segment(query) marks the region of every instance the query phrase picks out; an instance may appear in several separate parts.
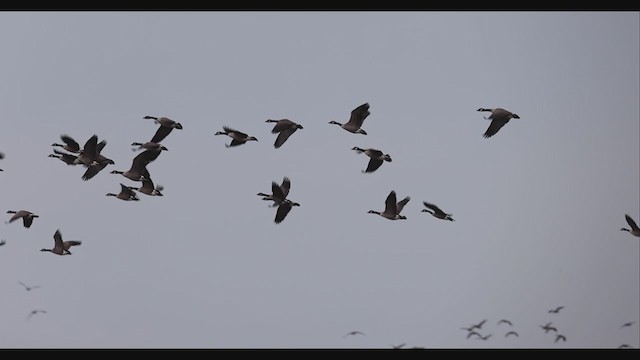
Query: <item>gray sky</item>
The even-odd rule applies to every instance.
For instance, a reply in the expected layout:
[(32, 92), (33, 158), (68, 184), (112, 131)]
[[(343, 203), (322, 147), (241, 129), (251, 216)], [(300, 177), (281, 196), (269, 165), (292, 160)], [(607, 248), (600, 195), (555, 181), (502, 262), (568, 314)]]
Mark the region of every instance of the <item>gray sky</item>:
[[(26, 209), (41, 215), (28, 230), (19, 223), (1, 224), (0, 275), (0, 347), (384, 348), (392, 344), (444, 348), (531, 348), (640, 346), (640, 241), (624, 231), (626, 212), (640, 223), (639, 18), (638, 12), (117, 12), (0, 12), (0, 37), (3, 47), (0, 59), (0, 112), (4, 126), (0, 134), (2, 211)], [(104, 195), (134, 183), (109, 171), (129, 169), (134, 154), (129, 143), (150, 140), (157, 128), (145, 115), (166, 116), (183, 124), (162, 142), (170, 149), (148, 167), (155, 182), (165, 186), (164, 198), (141, 195), (140, 202), (126, 202)], [(88, 182), (80, 181), (84, 170), (47, 157), (63, 132), (83, 143), (93, 134), (109, 141), (103, 153), (117, 162)], [(280, 225), (273, 224), (275, 211), (256, 196), (285, 175), (293, 180), (289, 198), (300, 203)], [(407, 221), (390, 221), (366, 212), (381, 209), (390, 190), (412, 198), (403, 211)], [(489, 140), (482, 137), (488, 125), (478, 107), (501, 107), (519, 114)], [(369, 135), (350, 134), (328, 121), (346, 122), (352, 109), (367, 101), (372, 107), (363, 127)], [(304, 126), (276, 151), (268, 119), (290, 118)], [(372, 174), (362, 174), (369, 157), (350, 150), (354, 146), (379, 148), (394, 158)], [(260, 139), (235, 148), (224, 148), (231, 138), (212, 135), (226, 124)], [(52, 247), (56, 228), (66, 240), (83, 240), (70, 257), (38, 251)], [(453, 214), (456, 222), (441, 221), (421, 211), (424, 199)], [(494, 335), (487, 341), (466, 338), (464, 327), (488, 318), (481, 333)], [(551, 321), (568, 342), (558, 344), (538, 326)], [(43, 287), (26, 292), (17, 281)], [(513, 330), (496, 323), (503, 318), (513, 321)], [(25, 320), (33, 308), (49, 311)], [(518, 331), (520, 338), (504, 338), (508, 330)], [(560, 305), (566, 306), (558, 315), (546, 312)], [(342, 336), (355, 329), (367, 336)]]

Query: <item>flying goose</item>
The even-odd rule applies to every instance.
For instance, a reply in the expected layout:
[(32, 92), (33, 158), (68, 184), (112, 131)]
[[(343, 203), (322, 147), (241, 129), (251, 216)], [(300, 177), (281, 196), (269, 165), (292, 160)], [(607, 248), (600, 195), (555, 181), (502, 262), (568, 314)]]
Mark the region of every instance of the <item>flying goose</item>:
[(353, 331), (349, 332), (342, 337), (344, 338), (348, 336), (361, 335), (366, 336), (366, 334), (360, 331)]
[(74, 153), (80, 153), (81, 151), (79, 144), (71, 137), (65, 134), (64, 134), (60, 136), (60, 137), (65, 144), (64, 145), (56, 143), (53, 143), (52, 146), (57, 147), (61, 147), (65, 150)]
[[(444, 212), (437, 206), (433, 204), (423, 201), (423, 205), (428, 208), (424, 209), (420, 212), (427, 212), (429, 213), (436, 218), (445, 220), (454, 221), (452, 217), (451, 218), (452, 214), (448, 214)], [(431, 211), (427, 210), (430, 209), (434, 211)]]
[(164, 189), (162, 185), (155, 186), (148, 172), (145, 167), (142, 182), (142, 186), (137, 188), (133, 187), (128, 187), (131, 189), (150, 196), (162, 196), (164, 195), (160, 192)]
[(90, 139), (88, 139), (84, 146), (79, 155), (74, 162), (76, 164), (83, 164), (88, 167), (93, 164), (97, 154), (98, 153), (97, 148), (98, 143), (97, 142), (98, 137), (94, 134)]
[(6, 240), (2, 239), (1, 241), (0, 239), (0, 246), (4, 246), (6, 244)]
[(391, 347), (394, 349), (400, 349), (406, 345), (406, 343), (404, 343), (397, 345), (393, 345), (392, 343)]
[(56, 154), (49, 154), (48, 157), (58, 158), (59, 159), (68, 165), (77, 165), (76, 160), (78, 156), (61, 152), (55, 149), (52, 151)]
[(506, 337), (510, 336), (508, 335), (513, 335), (517, 337), (519, 337), (519, 334), (517, 332), (513, 331), (510, 331), (506, 333), (505, 336)]
[(135, 181), (142, 181), (144, 178), (144, 174), (147, 170), (146, 171), (146, 166), (151, 162), (157, 159), (161, 152), (162, 151), (146, 150), (135, 156), (132, 161), (132, 165), (130, 169), (126, 171), (122, 171), (114, 170), (110, 172), (113, 174), (120, 174), (129, 179)]
[(513, 326), (512, 322), (506, 319), (503, 319), (501, 320), (496, 324), (500, 325), (502, 323), (508, 324), (509, 326)]
[(478, 337), (480, 338), (477, 338), (485, 341), (493, 335), (491, 334), (489, 334), (483, 337), (483, 336)]
[(369, 108), (369, 104), (365, 103), (352, 110), (350, 118), (348, 122), (344, 124), (334, 121), (330, 121), (329, 124), (335, 124), (340, 126), (347, 131), (353, 133), (367, 135), (366, 131), (360, 128), (367, 116), (370, 115)]
[(546, 331), (544, 332), (547, 333), (550, 331), (553, 331), (557, 333), (557, 328), (556, 328), (552, 326), (551, 327), (551, 323), (549, 323), (543, 326), (541, 325), (539, 326)]
[(69, 249), (73, 246), (77, 246), (81, 245), (81, 241), (62, 241), (62, 237), (59, 228), (54, 235), (54, 249), (41, 249), (41, 251), (46, 252), (51, 252), (58, 255), (72, 255)]
[(277, 224), (281, 223), (290, 211), (293, 206), (300, 206), (300, 204), (292, 201), (288, 199), (284, 199), (281, 203), (279, 203), (278, 207), (274, 221)]
[(159, 151), (163, 150), (168, 151), (168, 149), (163, 145), (159, 143), (153, 142), (139, 143), (141, 142), (134, 142), (130, 145), (133, 146), (138, 146), (137, 150), (136, 148), (132, 149), (134, 151), (143, 149)]
[(471, 329), (481, 329), (483, 325), (487, 320), (485, 319), (483, 320), (477, 324), (471, 326)]
[(511, 118), (520, 119), (520, 117), (516, 114), (501, 108), (489, 109), (481, 108), (476, 111), (485, 112), (491, 112), (491, 114), (488, 118), (486, 117), (484, 118), (488, 120), (492, 120), (490, 126), (483, 135), (483, 137), (488, 138), (496, 134), (504, 125), (508, 123)]
[(406, 216), (400, 215), (400, 213), (404, 206), (409, 202), (410, 198), (409, 196), (405, 197), (402, 201), (396, 203), (396, 193), (392, 190), (388, 196), (385, 202), (385, 209), (382, 213), (373, 210), (369, 210), (368, 213), (377, 214), (383, 217), (391, 220), (406, 219)]
[(481, 337), (481, 334), (477, 332), (473, 331), (469, 331), (468, 335), (467, 333), (466, 339), (468, 339), (473, 335), (478, 335), (476, 336)]
[(631, 322), (624, 323), (620, 328), (629, 327), (633, 325), (634, 323), (635, 325), (635, 321), (631, 321)]
[(120, 193), (116, 194), (112, 193), (107, 193), (106, 196), (113, 196), (119, 199), (127, 201), (138, 201), (139, 199), (136, 195), (135, 191), (133, 190), (134, 188), (125, 185), (121, 183), (120, 182), (121, 188), (121, 189)]
[(33, 219), (39, 217), (39, 215), (37, 215), (29, 211), (23, 210), (16, 211), (10, 210), (6, 213), (13, 214), (14, 214), (6, 224), (12, 223), (14, 221), (20, 218), (24, 219), (23, 220), (23, 224), (25, 228), (29, 228), (32, 224), (33, 223)]
[(558, 313), (565, 307), (563, 306), (558, 306), (557, 308), (549, 310), (548, 313)]
[(640, 237), (640, 229), (636, 224), (634, 220), (627, 214), (625, 214), (625, 218), (631, 229), (623, 228), (619, 229), (622, 231), (626, 231), (637, 237)]
[(258, 141), (257, 138), (248, 135), (244, 133), (230, 128), (226, 126), (223, 126), (224, 131), (218, 131), (213, 135), (227, 135), (232, 138), (231, 144), (224, 144), (227, 148), (236, 146), (241, 145), (249, 141)]
[(28, 315), (27, 320), (29, 320), (32, 316), (37, 314), (40, 313), (47, 313), (47, 311), (38, 309), (34, 310), (32, 310)]
[(284, 177), (281, 185), (279, 185), (275, 182), (272, 182), (272, 193), (271, 195), (260, 192), (256, 195), (263, 197), (262, 200), (274, 201), (275, 205), (280, 204), (288, 195), (290, 189), (291, 183), (290, 179), (288, 177)]
[(383, 152), (377, 149), (370, 148), (364, 149), (357, 147), (353, 147), (352, 150), (354, 150), (359, 154), (364, 152), (370, 159), (366, 170), (362, 170), (362, 173), (370, 173), (378, 169), (382, 165), (384, 161), (391, 162), (392, 160), (389, 154), (383, 154)]
[(101, 154), (102, 150), (106, 144), (106, 140), (104, 140), (97, 144), (96, 149), (96, 154), (94, 158), (94, 162), (89, 166), (81, 178), (84, 182), (92, 178), (105, 168), (108, 164), (116, 164), (113, 160), (108, 158)]
[(269, 119), (265, 121), (268, 123), (277, 123), (274, 127), (271, 132), (274, 134), (279, 133), (274, 144), (274, 148), (278, 149), (282, 146), (291, 135), (298, 129), (303, 129), (302, 126), (288, 119), (275, 120)]
[(32, 286), (28, 286), (25, 284), (19, 281), (17, 282), (22, 285), (27, 291), (32, 291), (30, 290), (34, 289), (42, 287), (38, 285)]
[(144, 119), (153, 119), (155, 123), (160, 125), (150, 142), (158, 143), (168, 136), (174, 128), (182, 131), (183, 127), (179, 122), (176, 122), (168, 118), (164, 117), (159, 117), (161, 118), (150, 116), (145, 116)]
[(558, 334), (556, 336), (555, 342), (556, 344), (559, 340), (563, 340), (561, 341), (566, 342), (566, 337), (564, 335)]

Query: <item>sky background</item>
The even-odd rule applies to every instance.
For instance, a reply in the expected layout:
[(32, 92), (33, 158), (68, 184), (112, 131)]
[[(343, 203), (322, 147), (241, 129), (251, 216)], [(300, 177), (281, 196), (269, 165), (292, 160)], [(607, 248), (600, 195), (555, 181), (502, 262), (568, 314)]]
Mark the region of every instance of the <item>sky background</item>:
[[(638, 12), (0, 12), (0, 113), (4, 127), (0, 134), (2, 211), (26, 209), (40, 215), (28, 230), (19, 222), (1, 225), (0, 237), (8, 242), (0, 250), (0, 347), (7, 348), (387, 348), (394, 344), (431, 348), (615, 348), (623, 344), (640, 347), (640, 240), (623, 231), (626, 212), (640, 224), (640, 18)], [(150, 141), (158, 126), (143, 116), (166, 116), (183, 124), (162, 142), (170, 149), (147, 167), (155, 183), (165, 185), (164, 198), (141, 195), (138, 203), (104, 196), (134, 182), (109, 171), (129, 169), (133, 155), (130, 143)], [(93, 134), (108, 142), (102, 153), (116, 162), (88, 182), (79, 179), (85, 170), (47, 157), (62, 133), (72, 136), (82, 145)], [(281, 224), (274, 224), (275, 210), (255, 196), (286, 176), (291, 177), (290, 199), (300, 203)], [(519, 115), (488, 140), (482, 137), (489, 124), (479, 108), (502, 107)], [(408, 220), (390, 221), (366, 211), (382, 211), (389, 191), (412, 198), (402, 212)], [(328, 121), (347, 122), (351, 110), (367, 101), (371, 113), (362, 126), (369, 135), (351, 134)], [(304, 125), (279, 149), (272, 148), (276, 137), (265, 120), (287, 118)], [(362, 174), (370, 158), (350, 150), (353, 146), (380, 148), (394, 159), (371, 174)], [(212, 135), (226, 124), (260, 139), (235, 148), (225, 148), (230, 137)], [(52, 247), (56, 228), (66, 240), (82, 240), (70, 257), (38, 251)], [(443, 221), (421, 212), (423, 201), (434, 202), (457, 221)], [(488, 318), (481, 331), (489, 340), (466, 339), (465, 327)], [(538, 326), (550, 321), (568, 341), (558, 344)], [(17, 281), (43, 287), (27, 292)], [(31, 309), (48, 310), (26, 320)], [(520, 338), (503, 337), (508, 330), (518, 331)], [(513, 322), (513, 328), (496, 323), (503, 318)], [(367, 336), (342, 336), (357, 329)], [(556, 315), (547, 311), (561, 305), (566, 307)]]

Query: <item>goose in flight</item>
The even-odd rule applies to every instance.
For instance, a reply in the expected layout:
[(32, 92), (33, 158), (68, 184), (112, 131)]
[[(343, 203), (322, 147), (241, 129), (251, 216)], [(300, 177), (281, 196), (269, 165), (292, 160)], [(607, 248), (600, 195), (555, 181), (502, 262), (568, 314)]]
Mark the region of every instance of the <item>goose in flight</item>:
[(288, 119), (284, 119), (278, 120), (269, 119), (265, 121), (268, 123), (277, 123), (274, 127), (271, 132), (274, 134), (279, 133), (276, 139), (274, 144), (274, 148), (278, 149), (284, 144), (291, 135), (299, 129), (303, 129), (302, 126)]
[(367, 335), (360, 331), (353, 331), (349, 332), (342, 337), (344, 338), (348, 336), (359, 335), (361, 335), (365, 336)]
[(150, 150), (159, 151), (163, 150), (168, 151), (168, 148), (167, 148), (163, 145), (161, 143), (151, 142), (142, 143), (138, 142), (134, 142), (130, 145), (133, 146), (139, 146), (136, 148), (132, 148), (133, 151), (141, 150), (143, 149)]
[(632, 322), (629, 322), (622, 324), (620, 328), (629, 327), (633, 325), (634, 323), (635, 325), (635, 321), (630, 321)]
[(6, 244), (6, 240), (2, 239), (1, 241), (0, 239), (0, 246), (4, 246)]
[(382, 212), (375, 211), (373, 210), (369, 210), (368, 213), (372, 214), (376, 214), (390, 220), (406, 219), (406, 216), (400, 215), (400, 213), (405, 205), (410, 201), (409, 195), (402, 200), (396, 203), (396, 193), (392, 190), (388, 196), (385, 202), (385, 210)]
[(481, 108), (476, 111), (485, 112), (491, 112), (491, 115), (487, 118), (484, 119), (491, 120), (491, 124), (483, 135), (486, 139), (496, 134), (502, 127), (508, 123), (510, 119), (521, 119), (518, 115), (509, 111), (499, 108), (491, 109)]
[(113, 196), (119, 199), (126, 201), (138, 201), (139, 199), (136, 195), (136, 194), (133, 187), (130, 187), (120, 183), (121, 187), (121, 191), (117, 194), (113, 193), (107, 193), (106, 196)]
[(110, 172), (113, 174), (120, 174), (129, 179), (135, 181), (142, 181), (148, 172), (146, 166), (151, 162), (156, 160), (159, 155), (160, 155), (161, 151), (146, 150), (135, 156), (130, 169), (126, 171), (122, 171), (114, 170)]
[(510, 336), (508, 335), (513, 335), (517, 337), (519, 337), (519, 334), (517, 332), (513, 331), (510, 331), (506, 333), (505, 336), (506, 337)]
[(640, 229), (632, 218), (627, 214), (625, 214), (625, 218), (631, 229), (623, 228), (619, 229), (622, 231), (626, 231), (637, 237), (640, 237)]
[(558, 313), (565, 307), (563, 306), (558, 306), (557, 308), (549, 310), (548, 313)]
[(556, 343), (561, 340), (564, 342), (566, 342), (566, 337), (564, 335), (558, 334), (556, 336), (555, 343)]
[(150, 142), (159, 143), (170, 134), (173, 129), (177, 129), (182, 130), (183, 126), (178, 122), (176, 122), (166, 117), (159, 117), (161, 118), (150, 116), (145, 116), (144, 119), (153, 119), (155, 123), (160, 125), (156, 132), (150, 141)]
[(222, 126), (224, 131), (218, 131), (213, 135), (226, 135), (232, 138), (231, 144), (224, 144), (227, 148), (236, 146), (244, 144), (248, 141), (258, 141), (258, 139), (252, 136), (248, 136), (247, 134), (230, 128), (226, 126)]
[(485, 319), (483, 320), (477, 324), (471, 326), (471, 329), (481, 329), (484, 324), (487, 320)]
[(399, 345), (393, 345), (392, 343), (391, 347), (394, 349), (400, 349), (406, 345), (406, 343), (403, 343)]
[(53, 253), (57, 255), (73, 255), (69, 250), (72, 246), (77, 246), (81, 245), (81, 241), (62, 241), (62, 237), (59, 228), (54, 235), (54, 249), (40, 249), (44, 252), (49, 252)]
[(28, 286), (25, 284), (19, 281), (17, 282), (22, 285), (27, 291), (30, 291), (37, 288), (38, 288), (42, 287), (38, 285), (32, 286)]
[(501, 320), (496, 324), (500, 325), (502, 323), (508, 324), (509, 326), (513, 326), (512, 322), (506, 319), (503, 319)]
[(13, 214), (14, 214), (7, 223), (8, 224), (20, 218), (24, 219), (23, 220), (23, 225), (25, 228), (29, 228), (32, 224), (33, 223), (33, 219), (39, 217), (39, 215), (37, 215), (29, 211), (23, 210), (16, 211), (12, 210), (10, 210), (6, 213)]
[(366, 131), (360, 128), (367, 116), (370, 115), (369, 108), (369, 104), (365, 103), (352, 110), (349, 121), (343, 124), (335, 121), (330, 121), (329, 124), (335, 124), (341, 126), (343, 129), (352, 133), (367, 135)]
[(34, 309), (36, 310), (32, 310), (28, 315), (27, 320), (29, 320), (32, 316), (37, 314), (40, 313), (47, 313), (47, 311), (39, 309)]
[(362, 170), (362, 173), (370, 173), (376, 170), (382, 165), (384, 161), (391, 162), (392, 160), (389, 154), (385, 154), (381, 151), (377, 149), (370, 148), (364, 149), (357, 147), (353, 147), (352, 150), (354, 150), (358, 153), (364, 153), (370, 157), (366, 170)]
[(277, 224), (281, 223), (290, 211), (293, 206), (300, 206), (300, 204), (292, 201), (288, 199), (284, 199), (278, 206), (278, 207), (274, 221)]
[[(448, 214), (443, 211), (437, 206), (433, 204), (423, 201), (423, 205), (429, 209), (423, 209), (422, 212), (427, 212), (431, 214), (433, 216), (439, 219), (447, 220), (451, 221), (455, 221), (452, 217), (451, 218), (452, 214)], [(430, 209), (434, 211), (427, 210)]]
[(274, 205), (277, 205), (284, 201), (284, 199), (288, 196), (291, 184), (289, 177), (284, 177), (281, 185), (278, 185), (276, 182), (272, 182), (272, 194), (266, 194), (261, 192), (256, 195), (263, 196), (262, 200), (274, 201)]
[(80, 145), (71, 137), (68, 135), (64, 134), (60, 136), (60, 137), (65, 144), (53, 143), (52, 146), (57, 147), (61, 147), (65, 150), (69, 152), (75, 153), (79, 153), (81, 152)]

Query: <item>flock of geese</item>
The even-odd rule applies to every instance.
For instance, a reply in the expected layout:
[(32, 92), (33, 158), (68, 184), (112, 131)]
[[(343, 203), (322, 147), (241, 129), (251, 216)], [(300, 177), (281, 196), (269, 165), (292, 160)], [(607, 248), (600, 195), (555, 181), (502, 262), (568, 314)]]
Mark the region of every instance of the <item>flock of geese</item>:
[[(169, 151), (161, 142), (175, 129), (182, 130), (183, 126), (179, 123), (166, 117), (145, 116), (144, 119), (151, 119), (159, 126), (151, 139), (147, 142), (133, 142), (134, 151), (142, 151), (134, 157), (128, 170), (112, 170), (110, 174), (118, 174), (131, 181), (140, 182), (140, 186), (133, 186), (120, 183), (120, 192), (105, 194), (124, 201), (139, 201), (138, 192), (150, 196), (162, 196), (163, 186), (154, 184), (147, 166), (158, 158), (162, 151)], [(53, 152), (49, 157), (56, 158), (70, 166), (83, 166), (85, 171), (81, 178), (84, 182), (92, 179), (109, 165), (116, 164), (113, 160), (105, 156), (102, 152), (107, 144), (106, 140), (98, 141), (98, 135), (91, 136), (82, 147), (71, 136), (64, 134), (60, 136), (63, 143), (52, 143)], [(274, 222), (279, 225), (293, 208), (301, 205), (288, 198), (292, 180), (285, 176), (280, 184), (273, 180), (270, 194), (261, 192), (257, 194), (264, 200), (272, 202), (271, 207), (277, 207)], [(502, 108), (480, 108), (476, 111), (492, 113), (484, 119), (492, 121), (482, 137), (489, 138), (493, 136), (512, 119), (521, 119), (518, 115)], [(408, 195), (398, 202), (396, 192), (392, 190), (386, 197), (384, 211), (369, 210), (368, 213), (375, 214), (390, 220), (405, 220), (406, 216), (400, 214), (410, 199)], [(330, 122), (353, 134), (368, 135), (362, 127), (365, 119), (370, 115), (368, 103), (364, 103), (351, 111), (350, 118), (346, 123)], [(277, 135), (273, 148), (279, 149), (298, 130), (304, 127), (288, 119), (275, 120), (269, 119), (265, 122), (275, 124), (271, 132)], [(392, 162), (391, 156), (378, 149), (370, 148), (361, 148), (356, 146), (351, 149), (370, 158), (364, 173), (372, 173), (381, 167), (384, 162)], [(231, 138), (231, 142), (224, 145), (229, 148), (239, 146), (251, 141), (259, 141), (256, 137), (223, 125), (223, 131), (218, 131), (214, 135), (225, 135)], [(81, 245), (81, 241), (63, 241), (59, 228), (54, 234), (54, 248), (40, 250), (44, 252), (50, 252), (57, 255), (71, 255), (71, 247)], [(5, 223), (9, 224), (21, 219), (24, 227), (28, 229), (39, 216), (27, 210), (10, 210), (6, 212), (14, 215)], [(454, 221), (451, 214), (444, 211), (435, 204), (423, 201), (424, 211), (441, 220)], [(476, 337), (481, 340), (488, 340), (493, 334), (482, 335), (478, 332), (487, 320), (463, 329), (468, 331), (466, 338)], [(629, 215), (625, 213), (625, 218), (630, 227), (620, 229), (640, 238), (640, 229)], [(566, 336), (557, 333), (557, 329), (550, 322), (539, 326), (547, 333), (551, 331), (556, 332), (555, 342), (566, 341)], [(503, 335), (506, 337), (520, 337), (516, 331), (510, 330)], [(343, 336), (366, 335), (359, 331), (352, 331)], [(508, 319), (501, 319), (497, 324), (514, 325)], [(548, 313), (558, 313), (563, 307), (554, 308)], [(28, 292), (37, 287), (30, 287), (20, 282)], [(33, 310), (28, 317), (32, 316), (45, 310)], [(631, 326), (634, 322), (623, 324), (623, 327)], [(0, 152), (0, 159), (4, 158), (4, 154)], [(3, 239), (0, 246), (6, 243)], [(403, 344), (393, 348), (401, 348)]]

